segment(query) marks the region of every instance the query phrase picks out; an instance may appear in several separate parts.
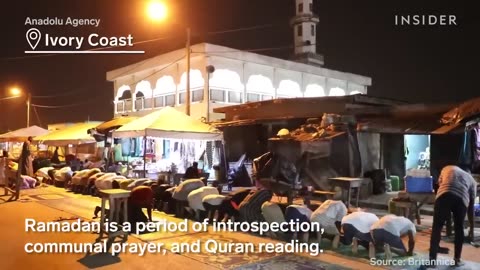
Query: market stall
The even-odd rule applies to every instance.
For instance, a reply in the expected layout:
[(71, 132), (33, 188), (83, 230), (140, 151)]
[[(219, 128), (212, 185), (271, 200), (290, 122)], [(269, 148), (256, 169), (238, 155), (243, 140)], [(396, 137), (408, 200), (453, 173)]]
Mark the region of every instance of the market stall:
[(48, 134), (49, 131), (40, 127), (36, 126), (30, 126), (30, 127), (18, 129), (18, 130), (8, 132), (0, 135), (0, 142), (6, 143), (5, 149), (0, 149), (1, 150), (8, 151), (10, 157), (17, 158), (19, 157), (21, 151), (22, 143), (26, 141), (30, 137), (34, 137)]
[[(130, 122), (124, 125), (113, 132), (113, 137), (120, 140), (115, 143), (115, 147), (119, 149), (122, 154), (130, 154), (135, 153), (131, 162), (134, 172), (142, 171), (145, 176), (152, 174), (157, 174), (168, 171), (172, 173), (176, 172), (181, 173), (194, 161), (199, 160), (204, 155), (207, 141), (218, 141), (223, 139), (223, 133), (209, 125), (170, 107), (165, 108)], [(208, 169), (214, 166), (209, 164)], [(143, 157), (140, 159), (138, 153)]]
[(65, 156), (74, 156), (79, 157), (78, 154), (82, 153), (86, 156), (98, 156), (97, 151), (98, 153), (97, 143), (95, 139), (87, 131), (97, 126), (102, 122), (87, 122), (85, 123), (80, 123), (69, 126), (63, 129), (57, 131), (53, 131), (48, 134), (40, 136), (34, 137), (34, 142), (40, 143), (46, 145), (56, 147), (64, 147)]
[(326, 195), (333, 196), (329, 192), (334, 188), (331, 179), (338, 176), (351, 177), (358, 177), (361, 172), (358, 146), (353, 128), (338, 119), (327, 122), (316, 119), (309, 119), (306, 124), (291, 132), (285, 129), (279, 131), (278, 136), (269, 140), (269, 152), (254, 160), (254, 171), (255, 179), (278, 195), (287, 196), (290, 204), (293, 200), (294, 196), (303, 189), (310, 186), (315, 190), (324, 191)]
[[(0, 142), (6, 142), (7, 144), (6, 148), (0, 150), (0, 186), (4, 187), (5, 191), (4, 195), (11, 194), (10, 200), (14, 198), (18, 200), (19, 192), (22, 186), (24, 176), (20, 176), (17, 172), (19, 165), (17, 162), (20, 156), (23, 143), (30, 137), (33, 137), (48, 134), (50, 131), (37, 126), (32, 126), (25, 128), (23, 128), (0, 135)], [(37, 145), (30, 150), (34, 151), (38, 151), (38, 145)]]
[(45, 135), (49, 133), (49, 131), (40, 127), (36, 126), (29, 126), (31, 127), (23, 128), (0, 135), (0, 142), (24, 142), (29, 136), (33, 137)]
[(78, 145), (82, 144), (95, 143), (95, 139), (88, 134), (88, 130), (97, 126), (103, 122), (86, 122), (84, 123), (79, 123), (65, 128), (60, 130), (51, 132), (45, 135), (34, 137), (34, 141), (52, 146), (63, 146), (71, 144), (72, 145)]

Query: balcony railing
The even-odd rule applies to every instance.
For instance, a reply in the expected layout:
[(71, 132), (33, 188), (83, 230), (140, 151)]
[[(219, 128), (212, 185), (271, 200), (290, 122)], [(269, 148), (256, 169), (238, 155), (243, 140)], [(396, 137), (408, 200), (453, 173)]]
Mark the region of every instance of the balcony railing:
[[(204, 89), (202, 88), (200, 89), (192, 89), (190, 93), (190, 99), (192, 103), (197, 102), (202, 102), (204, 98)], [(186, 102), (186, 93), (187, 92), (183, 91), (178, 94), (178, 104), (185, 104)]]
[(154, 101), (154, 106), (155, 108), (159, 108), (169, 106), (174, 107), (175, 105), (175, 94), (173, 93), (169, 94), (155, 96), (153, 99)]
[(125, 100), (121, 100), (117, 101), (116, 106), (116, 112), (119, 113), (131, 112), (132, 110), (132, 99), (123, 99)]
[(135, 104), (135, 111), (139, 111), (144, 110), (145, 106), (145, 98), (143, 97), (138, 97), (137, 99), (136, 97)]

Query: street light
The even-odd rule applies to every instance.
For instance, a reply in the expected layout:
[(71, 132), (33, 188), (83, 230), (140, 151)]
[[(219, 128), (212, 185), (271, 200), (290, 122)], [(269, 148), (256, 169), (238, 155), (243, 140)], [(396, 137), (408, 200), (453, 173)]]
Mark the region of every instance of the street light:
[(153, 1), (148, 4), (147, 9), (148, 14), (151, 19), (157, 21), (163, 20), (167, 17), (168, 11), (168, 10), (165, 4), (161, 2), (157, 1)]
[(210, 83), (209, 85), (210, 79), (210, 74), (211, 74), (215, 71), (215, 67), (213, 65), (209, 65), (206, 67), (207, 77), (207, 114), (206, 119), (207, 123), (210, 122)]
[(16, 87), (12, 87), (10, 90), (10, 95), (11, 93), (12, 97), (16, 97), (20, 96), (22, 92), (20, 88)]
[[(189, 26), (186, 29), (186, 58), (187, 62), (186, 69), (186, 115), (190, 115), (190, 75), (191, 46), (191, 32)], [(150, 18), (154, 21), (164, 20), (167, 16), (168, 12), (168, 9), (164, 3), (157, 1), (153, 1), (148, 4), (147, 9), (147, 13)]]
[[(17, 87), (13, 87), (11, 88), (10, 89), (10, 94), (13, 96), (9, 97), (10, 98), (16, 98), (21, 96), (24, 91), (21, 89)], [(27, 95), (27, 102), (26, 100), (27, 106), (27, 127), (31, 126), (30, 125), (30, 112), (31, 100), (31, 96), (28, 92)], [(4, 98), (7, 99), (9, 99), (8, 98)]]

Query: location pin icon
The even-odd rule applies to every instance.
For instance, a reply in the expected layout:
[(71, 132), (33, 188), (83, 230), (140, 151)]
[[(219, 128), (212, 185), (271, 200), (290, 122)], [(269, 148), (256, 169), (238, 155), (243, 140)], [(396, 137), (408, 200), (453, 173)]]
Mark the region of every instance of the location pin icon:
[(36, 47), (39, 43), (41, 39), (41, 33), (38, 29), (34, 28), (32, 28), (28, 30), (26, 34), (26, 38), (28, 42), (32, 49), (33, 50), (35, 50)]

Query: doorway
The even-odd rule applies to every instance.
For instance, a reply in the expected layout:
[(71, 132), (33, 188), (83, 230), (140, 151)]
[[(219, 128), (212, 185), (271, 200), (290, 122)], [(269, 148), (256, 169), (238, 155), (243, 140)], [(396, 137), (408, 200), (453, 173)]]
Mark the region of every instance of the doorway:
[(413, 169), (419, 169), (430, 170), (430, 135), (405, 135), (404, 140), (405, 138), (405, 167), (406, 171)]

